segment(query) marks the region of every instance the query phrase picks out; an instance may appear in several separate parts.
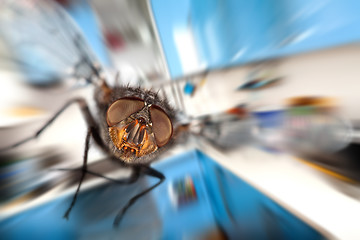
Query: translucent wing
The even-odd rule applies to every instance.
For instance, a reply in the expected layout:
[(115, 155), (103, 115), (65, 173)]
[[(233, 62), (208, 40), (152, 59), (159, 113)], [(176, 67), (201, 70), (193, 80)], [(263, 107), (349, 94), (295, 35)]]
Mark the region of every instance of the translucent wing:
[(71, 18), (61, 6), (55, 2), (50, 0), (24, 0), (20, 1), (8, 0), (0, 0), (0, 37), (2, 41), (3, 47), (0, 58), (0, 66), (3, 68), (15, 67), (17, 71), (23, 71), (31, 81), (41, 83), (42, 81), (63, 79), (68, 77), (83, 78), (90, 82), (93, 76), (97, 74), (99, 70), (95, 63), (95, 58), (77, 26)]

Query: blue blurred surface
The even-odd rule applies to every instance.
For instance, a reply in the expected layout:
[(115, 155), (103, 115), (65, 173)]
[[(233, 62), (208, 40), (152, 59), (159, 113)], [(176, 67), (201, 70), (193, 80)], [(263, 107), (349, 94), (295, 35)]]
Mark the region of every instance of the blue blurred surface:
[(279, 57), (356, 42), (360, 41), (360, 17), (358, 13), (360, 8), (360, 2), (356, 0), (321, 0), (317, 1), (305, 0), (256, 0), (252, 1), (222, 0), (196, 0), (178, 1), (172, 0), (164, 2), (160, 0), (151, 0), (152, 6), (157, 26), (170, 70), (171, 77), (176, 78), (186, 74), (181, 67), (179, 52), (186, 49), (176, 49), (174, 34), (178, 29), (187, 27), (192, 34), (196, 44), (196, 52), (202, 64), (208, 69), (217, 69), (257, 61)]
[[(162, 239), (178, 239), (180, 240), (187, 236), (190, 237), (199, 236), (204, 233), (209, 232), (217, 228), (216, 221), (214, 217), (210, 200), (206, 187), (206, 184), (203, 177), (203, 173), (200, 165), (197, 151), (189, 151), (157, 164), (154, 167), (164, 173), (167, 179), (164, 185), (154, 190), (153, 193), (157, 207), (163, 223), (163, 234)], [(197, 200), (192, 202), (187, 205), (180, 207), (174, 206), (169, 194), (169, 188), (174, 181), (186, 177), (184, 176), (189, 176), (193, 179), (196, 192), (197, 192)]]
[(86, 39), (102, 65), (107, 67), (111, 66), (111, 62), (109, 57), (107, 48), (104, 41), (103, 34), (101, 31), (99, 24), (93, 9), (87, 0), (79, 0), (77, 1), (72, 1), (70, 5), (66, 10), (75, 21), (83, 33)]
[[(166, 175), (166, 181), (145, 198), (140, 200), (130, 208), (118, 230), (112, 229), (112, 223), (116, 214), (131, 196), (158, 180), (150, 178), (128, 186), (121, 186), (114, 184), (107, 184), (81, 193), (68, 221), (64, 220), (62, 217), (68, 206), (72, 196), (59, 198), (51, 202), (4, 220), (0, 224), (0, 234), (3, 239), (26, 239), (30, 236), (34, 239), (100, 239), (121, 237), (121, 239), (183, 239), (188, 236), (194, 239), (200, 239), (215, 230), (221, 229), (231, 239), (323, 239), (322, 235), (254, 188), (219, 165), (201, 151), (192, 150), (155, 164), (154, 167)], [(174, 182), (185, 177), (190, 177), (193, 181), (197, 198), (185, 205), (175, 205), (171, 193), (171, 187)]]
[[(23, 68), (26, 78), (25, 78), (30, 84), (39, 85), (50, 85), (64, 80), (62, 76), (66, 75), (67, 68), (73, 67), (70, 61), (80, 57), (75, 55), (72, 59), (67, 60), (63, 57), (70, 57), (66, 54), (76, 54), (79, 52), (70, 52), (74, 49), (65, 49), (69, 46), (67, 44), (74, 45), (72, 36), (61, 36), (49, 33), (49, 36), (45, 36), (33, 34), (32, 29), (27, 29), (27, 34), (30, 34), (30, 39), (40, 38), (41, 42), (46, 37), (50, 37), (47, 43), (50, 46), (45, 46), (44, 43), (34, 44), (29, 45), (22, 43), (16, 51), (19, 53), (23, 61), (31, 63), (30, 66), (26, 65)], [(65, 33), (68, 31), (72, 33), (72, 29), (67, 28), (74, 28), (80, 32), (84, 37), (92, 52), (96, 57), (98, 63), (105, 67), (111, 66), (111, 62), (107, 51), (108, 51), (103, 39), (101, 31), (94, 12), (91, 6), (86, 0), (79, 0), (77, 1), (72, 1), (71, 4), (64, 8), (69, 15), (77, 26), (66, 25), (60, 21), (58, 22), (51, 18), (46, 19), (48, 10), (45, 9), (42, 17), (49, 21), (47, 24), (59, 28), (66, 28)], [(51, 31), (44, 26), (42, 32)], [(58, 6), (62, 8), (64, 6)]]
[(190, 0), (176, 1), (171, 0), (169, 1), (151, 1), (151, 5), (154, 18), (155, 19), (159, 35), (166, 59), (170, 74), (173, 77), (181, 76), (183, 73), (181, 62), (179, 54), (175, 41), (175, 32), (181, 29), (187, 28), (188, 25), (187, 20), (189, 13), (188, 11), (189, 7)]
[(202, 167), (211, 205), (217, 222), (226, 233), (229, 239), (326, 239), (321, 234), (266, 196), (238, 177), (215, 162), (202, 152), (197, 152), (200, 163)]

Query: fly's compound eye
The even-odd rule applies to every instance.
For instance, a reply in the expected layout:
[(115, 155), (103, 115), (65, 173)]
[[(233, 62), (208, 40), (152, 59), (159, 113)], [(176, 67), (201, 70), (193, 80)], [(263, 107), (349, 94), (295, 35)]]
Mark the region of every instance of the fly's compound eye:
[(173, 131), (172, 124), (170, 119), (166, 113), (159, 107), (155, 105), (154, 105), (150, 107), (150, 113), (152, 124), (152, 128), (155, 138), (158, 147), (161, 147), (168, 143), (172, 135)]
[(144, 106), (144, 101), (141, 100), (136, 98), (123, 98), (118, 100), (111, 104), (107, 111), (107, 122), (109, 127), (113, 126), (123, 120), (130, 116), (132, 114), (141, 110)]

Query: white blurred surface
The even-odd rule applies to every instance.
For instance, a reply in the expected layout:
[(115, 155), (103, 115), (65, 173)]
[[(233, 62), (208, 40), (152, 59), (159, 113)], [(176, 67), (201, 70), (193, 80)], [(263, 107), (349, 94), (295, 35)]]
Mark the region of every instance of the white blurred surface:
[(360, 231), (358, 224), (360, 221), (360, 204), (359, 199), (355, 199), (339, 191), (325, 179), (323, 175), (317, 171), (297, 160), (293, 157), (285, 154), (272, 154), (250, 147), (243, 148), (224, 154), (207, 145), (203, 147), (205, 153), (209, 155), (219, 163), (256, 188), (276, 201), (299, 218), (308, 223), (325, 235), (331, 239), (359, 239), (360, 235)]

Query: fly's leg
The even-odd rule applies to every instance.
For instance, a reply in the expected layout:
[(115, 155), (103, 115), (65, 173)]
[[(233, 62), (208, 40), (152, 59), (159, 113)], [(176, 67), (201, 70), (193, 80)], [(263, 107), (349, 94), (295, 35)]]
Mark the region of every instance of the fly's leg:
[[(89, 147), (90, 139), (91, 135), (97, 142), (96, 138), (99, 137), (98, 131), (94, 128), (93, 127), (89, 127), (87, 133), (85, 143), (83, 162), (83, 165), (81, 169), (81, 177), (76, 191), (74, 195), (71, 203), (69, 207), (63, 217), (67, 219), (69, 218), (69, 215), (76, 202), (80, 189), (82, 183), (87, 173), (100, 177), (104, 178), (111, 181), (122, 184), (131, 183), (135, 182), (139, 177), (139, 174), (137, 170), (133, 173), (129, 179), (119, 180), (112, 179), (97, 173), (93, 172), (87, 170), (87, 164)], [(80, 170), (78, 169), (58, 169), (61, 170)]]
[(88, 129), (86, 137), (84, 155), (83, 159), (82, 174), (78, 187), (71, 204), (64, 216), (66, 218), (68, 218), (70, 212), (76, 201), (77, 196), (80, 189), (81, 184), (85, 176), (87, 169), (87, 156), (88, 154), (90, 137), (92, 136), (95, 141), (102, 149), (106, 151), (106, 147), (101, 138), (99, 133), (97, 124), (91, 114), (86, 101), (82, 98), (74, 98), (68, 102), (57, 112), (54, 115), (47, 123), (32, 136), (21, 141), (6, 148), (0, 150), (0, 152), (14, 148), (27, 142), (38, 137), (42, 133), (70, 106), (75, 103), (79, 105), (84, 118), (88, 126)]
[(140, 198), (158, 186), (165, 180), (165, 176), (160, 172), (152, 168), (147, 166), (143, 166), (144, 174), (147, 175), (160, 179), (158, 180), (160, 181), (138, 194), (131, 198), (127, 203), (116, 216), (114, 221), (113, 225), (115, 228), (119, 226), (119, 224), (123, 218), (127, 210)]
[[(139, 179), (140, 175), (139, 170), (138, 172), (135, 168), (132, 174), (131, 174), (129, 178), (123, 179), (116, 179), (110, 178), (99, 173), (87, 170), (84, 172), (87, 174), (93, 175), (115, 183), (118, 184), (130, 184), (135, 182)], [(81, 168), (61, 168), (57, 169), (53, 169), (53, 170), (62, 171), (81, 171), (81, 172), (85, 171)]]
[(70, 205), (70, 206), (66, 212), (63, 217), (67, 219), (69, 218), (69, 215), (72, 209), (75, 204), (80, 188), (86, 174), (87, 166), (87, 161), (89, 146), (90, 139), (91, 133), (92, 133), (91, 128), (88, 128), (87, 134), (86, 136), (84, 153), (83, 162), (81, 179), (80, 180), (75, 194)]
[[(97, 125), (90, 112), (86, 102), (84, 99), (80, 98), (75, 98), (66, 103), (59, 111), (55, 113), (53, 117), (40, 129), (35, 133), (35, 135), (29, 137), (19, 142), (5, 148), (0, 149), (0, 152), (12, 149), (26, 143), (31, 140), (35, 139), (43, 133), (59, 116), (70, 106), (74, 103), (78, 103), (80, 107), (84, 117), (87, 123), (90, 127), (96, 128)], [(104, 145), (99, 137), (94, 137), (95, 141), (100, 145)]]
[(96, 138), (100, 136), (96, 128), (90, 127), (89, 126), (87, 133), (85, 143), (83, 162), (83, 165), (81, 169), (57, 169), (60, 170), (81, 171), (81, 177), (76, 191), (74, 195), (71, 203), (69, 207), (65, 213), (63, 217), (68, 220), (70, 213), (76, 202), (78, 195), (79, 194), (81, 185), (87, 173), (93, 175), (100, 177), (119, 184), (130, 184), (138, 180), (139, 176), (140, 176), (139, 169), (134, 167), (134, 170), (132, 174), (129, 178), (125, 179), (118, 180), (110, 178), (109, 178), (98, 173), (87, 170), (88, 155), (90, 139), (91, 135), (97, 142)]

